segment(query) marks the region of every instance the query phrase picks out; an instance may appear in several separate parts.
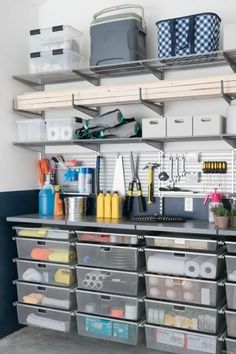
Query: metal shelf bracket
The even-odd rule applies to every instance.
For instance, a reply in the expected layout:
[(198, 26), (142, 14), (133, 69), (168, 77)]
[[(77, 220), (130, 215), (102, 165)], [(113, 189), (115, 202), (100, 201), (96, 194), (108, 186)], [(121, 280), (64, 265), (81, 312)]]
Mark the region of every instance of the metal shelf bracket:
[(221, 84), (221, 94), (222, 96), (229, 105), (231, 105), (231, 102), (236, 99), (236, 97), (230, 95), (225, 93), (224, 90), (224, 82), (222, 79)]
[(142, 96), (142, 88), (139, 88), (139, 97), (140, 103), (141, 103), (150, 109), (154, 111), (160, 115), (161, 116), (165, 115), (164, 114), (164, 104), (162, 104), (164, 103), (156, 104), (148, 100), (144, 100)]
[(163, 80), (164, 78), (164, 71), (160, 70), (157, 69), (151, 66), (145, 62), (141, 62), (143, 67), (147, 69), (150, 73), (157, 77), (159, 80)]
[(19, 82), (32, 88), (37, 91), (43, 91), (45, 89), (45, 85), (40, 83), (35, 82), (30, 80), (25, 79), (18, 76), (12, 76), (13, 79)]
[(223, 52), (223, 55), (228, 64), (231, 68), (234, 73), (236, 73), (236, 64), (231, 58), (228, 54), (229, 53)]
[(79, 70), (73, 70), (73, 74), (74, 73), (83, 79), (87, 81), (91, 84), (95, 86), (100, 86), (101, 84), (101, 80), (97, 77), (91, 76), (93, 75), (86, 74), (84, 73)]
[(95, 117), (100, 114), (100, 110), (99, 108), (97, 109), (92, 109), (92, 108), (81, 105), (79, 105), (75, 104), (75, 98), (73, 93), (72, 98), (72, 107), (77, 110), (94, 118)]
[(29, 111), (25, 110), (17, 109), (15, 104), (15, 100), (13, 98), (12, 104), (12, 108), (14, 112), (27, 118), (29, 118), (33, 116), (33, 117), (37, 116), (35, 117), (40, 117), (44, 119), (45, 117), (45, 113), (44, 111), (38, 112)]

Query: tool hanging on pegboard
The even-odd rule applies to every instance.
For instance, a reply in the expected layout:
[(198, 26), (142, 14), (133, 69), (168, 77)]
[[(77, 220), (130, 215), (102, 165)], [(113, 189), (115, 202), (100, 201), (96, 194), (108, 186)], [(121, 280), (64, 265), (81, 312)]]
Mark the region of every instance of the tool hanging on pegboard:
[(227, 162), (225, 161), (204, 161), (202, 165), (202, 170), (204, 174), (223, 174), (227, 173)]
[(148, 169), (148, 204), (152, 204), (154, 201), (154, 169), (160, 167), (161, 165), (157, 163), (150, 163), (150, 162), (144, 167), (144, 171), (146, 169)]

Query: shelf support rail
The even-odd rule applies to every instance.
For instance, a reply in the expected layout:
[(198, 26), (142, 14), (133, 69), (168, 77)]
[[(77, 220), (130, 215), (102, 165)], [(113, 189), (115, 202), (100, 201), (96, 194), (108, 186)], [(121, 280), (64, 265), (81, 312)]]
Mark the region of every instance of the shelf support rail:
[(19, 82), (32, 88), (37, 91), (43, 91), (45, 89), (45, 85), (40, 83), (25, 79), (18, 76), (12, 76), (13, 79)]
[(100, 78), (98, 77), (93, 76), (89, 74), (84, 73), (79, 70), (73, 70), (74, 73), (78, 76), (95, 86), (100, 86)]
[(164, 78), (164, 72), (161, 70), (159, 70), (151, 66), (147, 63), (145, 62), (141, 62), (142, 66), (146, 69), (152, 74), (158, 78), (159, 80), (163, 80)]
[(157, 104), (154, 103), (148, 100), (143, 99), (142, 92), (142, 88), (139, 88), (139, 97), (140, 103), (141, 103), (145, 106), (159, 114), (161, 116), (165, 115), (164, 114), (164, 105), (163, 103)]
[(92, 109), (92, 108), (81, 105), (79, 105), (75, 104), (75, 97), (73, 93), (72, 98), (72, 107), (77, 110), (94, 118), (95, 117), (99, 115), (100, 114), (100, 110), (99, 108), (97, 109)]
[(43, 119), (45, 119), (45, 113), (44, 111), (38, 112), (29, 111), (25, 110), (17, 109), (16, 106), (15, 99), (13, 99), (12, 102), (12, 108), (14, 112), (23, 116), (27, 118), (29, 118), (33, 116), (40, 117)]
[(228, 53), (224, 52), (223, 51), (223, 55), (228, 64), (231, 68), (234, 73), (236, 73), (236, 64), (229, 55)]
[(236, 97), (229, 94), (226, 94), (224, 90), (224, 82), (222, 79), (221, 84), (221, 94), (222, 96), (229, 105), (231, 105), (231, 102), (236, 99)]

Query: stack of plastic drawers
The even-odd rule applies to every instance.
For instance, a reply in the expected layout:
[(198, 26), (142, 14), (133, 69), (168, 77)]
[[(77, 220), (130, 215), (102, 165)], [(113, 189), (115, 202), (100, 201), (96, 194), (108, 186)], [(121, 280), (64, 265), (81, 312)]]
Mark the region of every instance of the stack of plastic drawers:
[(47, 228), (38, 228), (16, 227), (17, 237), (15, 238), (17, 246), (18, 258), (15, 260), (17, 264), (18, 278), (16, 282), (18, 295), (17, 310), (19, 323), (27, 325), (56, 330), (63, 332), (69, 332), (72, 327), (72, 313), (76, 306), (75, 291), (74, 291), (76, 279), (75, 271), (76, 253), (73, 236), (70, 231)]
[(145, 274), (147, 294), (145, 301), (146, 311), (146, 338), (148, 348), (156, 349), (162, 352), (197, 354), (203, 354), (207, 353), (220, 354), (223, 346), (223, 334), (225, 327), (225, 323), (223, 307), (225, 300), (224, 284), (219, 280), (224, 273), (225, 266), (222, 246), (215, 240), (201, 237), (194, 239), (189, 236), (177, 236), (165, 234), (157, 236), (145, 236), (148, 247), (145, 249), (147, 268), (148, 273)]
[(144, 269), (145, 263), (145, 259), (143, 250), (140, 246), (141, 239), (135, 235), (121, 234), (106, 234), (86, 232), (77, 232), (79, 241), (76, 245), (77, 250), (78, 266), (76, 266), (78, 285), (76, 292), (78, 311), (76, 314), (78, 333), (80, 335), (113, 341), (133, 345), (137, 345), (143, 336), (142, 320), (144, 315), (144, 304), (142, 296), (145, 294), (145, 287), (144, 278), (140, 272)]
[(84, 65), (83, 42), (83, 35), (81, 32), (70, 26), (65, 26), (61, 25), (48, 28), (34, 30), (30, 31), (30, 60), (29, 65), (30, 69), (30, 73), (39, 73), (57, 71), (77, 69), (83, 65)]
[(228, 338), (226, 339), (227, 349), (227, 353), (232, 354), (236, 354), (236, 242), (230, 241), (226, 241), (227, 249), (229, 254), (226, 256), (227, 276), (228, 282), (226, 282), (227, 310), (225, 311), (226, 313), (227, 330)]

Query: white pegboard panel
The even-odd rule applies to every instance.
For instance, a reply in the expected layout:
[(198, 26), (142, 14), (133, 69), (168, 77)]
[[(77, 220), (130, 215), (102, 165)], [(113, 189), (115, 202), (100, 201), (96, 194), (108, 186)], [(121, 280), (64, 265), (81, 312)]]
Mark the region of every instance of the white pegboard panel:
[[(193, 192), (197, 192), (204, 194), (211, 192), (215, 188), (219, 188), (222, 192), (229, 193), (235, 192), (236, 182), (234, 177), (236, 174), (236, 156), (235, 151), (226, 150), (224, 151), (211, 151), (198, 153), (198, 162), (188, 161), (189, 154), (177, 151), (172, 154), (168, 153), (164, 155), (164, 164), (160, 167), (154, 170), (154, 186), (155, 196), (159, 195), (159, 186), (166, 187), (170, 184), (169, 180), (165, 182), (160, 182), (158, 176), (161, 170), (165, 171), (170, 175), (169, 157), (184, 156), (186, 160), (185, 166), (187, 174), (194, 173), (199, 173), (200, 178), (198, 183), (187, 183), (187, 177), (181, 177), (180, 181), (174, 184), (176, 187)], [(163, 154), (157, 150), (153, 151), (135, 151), (133, 154), (135, 161), (137, 156), (139, 156), (139, 176), (142, 186), (143, 194), (147, 196), (148, 188), (147, 179), (148, 171), (143, 169), (149, 162), (161, 164)], [(105, 191), (112, 190), (116, 156), (116, 152), (105, 152), (102, 154), (103, 158), (101, 162), (101, 171), (100, 188)], [(202, 161), (226, 161), (228, 169), (226, 174), (202, 174)], [(83, 153), (63, 154), (64, 158), (74, 158), (79, 160), (83, 166), (95, 168), (96, 164), (96, 157), (97, 153), (93, 152), (81, 152)], [(126, 189), (128, 189), (128, 183), (132, 180), (130, 161), (130, 152), (122, 152), (124, 165)], [(76, 190), (76, 183), (67, 182), (67, 188), (70, 189)], [(62, 170), (59, 174), (61, 184), (63, 181), (63, 177), (64, 171)], [(174, 160), (174, 175), (176, 175), (176, 164)], [(180, 172), (182, 172), (182, 166), (180, 162)]]

